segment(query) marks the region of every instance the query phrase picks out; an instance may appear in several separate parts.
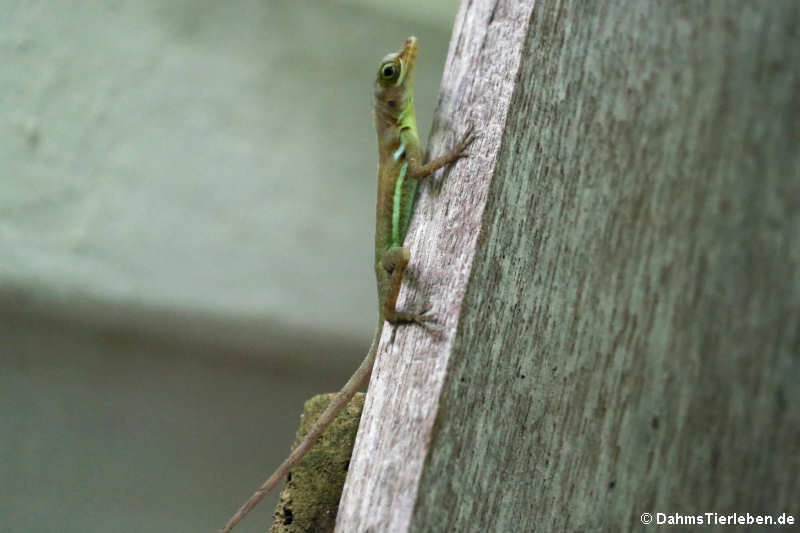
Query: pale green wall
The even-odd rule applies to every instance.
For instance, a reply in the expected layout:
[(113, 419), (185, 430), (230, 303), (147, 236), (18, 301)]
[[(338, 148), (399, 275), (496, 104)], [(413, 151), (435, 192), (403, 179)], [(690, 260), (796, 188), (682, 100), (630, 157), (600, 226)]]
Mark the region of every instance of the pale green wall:
[(421, 3), (412, 11), (369, 10), (369, 3), (255, 2), (54, 2), (19, 3), (0, 18), (1, 108), (0, 247), (6, 259), (0, 265), (0, 284), (37, 292), (54, 290), (77, 297), (261, 318), (342, 334), (368, 334), (372, 325), (372, 271), (370, 266), (376, 154), (370, 113), (372, 80), (380, 57), (400, 46), (407, 35), (417, 34), (423, 46), (418, 85), (421, 129), (427, 134), (456, 5), (447, 1), (449, 20), (439, 6), (431, 23)]
[[(0, 162), (0, 531), (213, 531), (287, 451), (304, 397), (338, 388), (365, 350), (374, 318), (372, 254), (376, 154), (370, 113), (372, 80), (379, 59), (415, 33), (423, 47), (417, 82), (420, 126), (427, 135), (457, 2), (387, 4), (363, 1), (338, 2), (12, 2), (0, 1)], [(268, 503), (240, 531), (263, 531), (272, 511)]]

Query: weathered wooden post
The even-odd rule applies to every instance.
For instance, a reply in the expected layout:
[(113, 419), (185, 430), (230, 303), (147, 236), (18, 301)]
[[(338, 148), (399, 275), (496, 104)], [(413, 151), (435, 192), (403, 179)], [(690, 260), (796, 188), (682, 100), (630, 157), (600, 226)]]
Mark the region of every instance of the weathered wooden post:
[(643, 513), (672, 515), (800, 513), (800, 154), (800, 5), (796, 2), (614, 2), (478, 0), (462, 4), (452, 39), (432, 146), (441, 147), (453, 124), (475, 123), (482, 136), (446, 179), (425, 186), (410, 240), (419, 280), (401, 298), (430, 301), (443, 329), (440, 339), (418, 328), (398, 328), (393, 345), (388, 327), (372, 380), (338, 516), (337, 531), (443, 531), (626, 530), (642, 528)]

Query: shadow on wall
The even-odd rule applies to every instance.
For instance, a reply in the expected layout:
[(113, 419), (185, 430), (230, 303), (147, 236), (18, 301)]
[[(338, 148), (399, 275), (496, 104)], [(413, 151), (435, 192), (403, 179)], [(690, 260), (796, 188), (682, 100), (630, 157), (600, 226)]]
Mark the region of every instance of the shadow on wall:
[[(119, 307), (75, 298), (46, 298), (21, 290), (0, 290), (0, 415), (4, 433), (0, 445), (0, 516), (3, 524), (14, 524), (17, 531), (77, 531), (205, 530), (219, 526), (285, 454), (291, 444), (304, 400), (317, 393), (337, 391), (352, 369), (341, 363), (345, 352), (356, 362), (363, 347), (252, 321), (223, 320), (215, 317)], [(273, 508), (268, 502), (254, 512), (263, 514), (242, 530), (261, 531)], [(298, 375), (295, 357), (302, 361)]]

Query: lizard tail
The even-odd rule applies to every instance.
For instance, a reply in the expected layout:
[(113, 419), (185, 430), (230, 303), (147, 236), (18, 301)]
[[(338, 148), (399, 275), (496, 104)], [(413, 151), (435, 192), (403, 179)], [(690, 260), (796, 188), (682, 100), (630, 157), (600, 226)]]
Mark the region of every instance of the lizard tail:
[(220, 531), (220, 533), (228, 533), (280, 482), (314, 444), (340, 411), (346, 406), (355, 394), (369, 379), (376, 356), (384, 321), (380, 316), (379, 320), (371, 346), (366, 356), (357, 369), (337, 395), (316, 421), (303, 440), (291, 453), (288, 457), (234, 514)]

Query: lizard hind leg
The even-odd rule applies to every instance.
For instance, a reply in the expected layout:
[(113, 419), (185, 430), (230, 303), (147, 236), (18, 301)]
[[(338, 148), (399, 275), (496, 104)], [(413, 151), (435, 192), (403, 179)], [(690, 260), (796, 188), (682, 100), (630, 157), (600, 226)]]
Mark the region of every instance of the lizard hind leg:
[(377, 274), (378, 278), (378, 290), (383, 317), (392, 324), (405, 323), (415, 323), (427, 327), (431, 318), (426, 311), (421, 314), (397, 311), (396, 304), (403, 277), (410, 260), (410, 251), (405, 247), (400, 246), (388, 248), (381, 259)]

